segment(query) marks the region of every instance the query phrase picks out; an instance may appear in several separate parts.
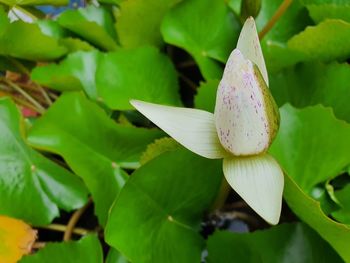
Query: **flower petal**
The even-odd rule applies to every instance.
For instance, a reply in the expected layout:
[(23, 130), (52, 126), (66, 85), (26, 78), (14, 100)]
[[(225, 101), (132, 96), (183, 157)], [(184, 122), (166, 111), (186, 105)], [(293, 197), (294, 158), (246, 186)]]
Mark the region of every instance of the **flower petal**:
[(267, 85), (269, 84), (267, 71), (259, 39), (254, 19), (253, 17), (249, 17), (245, 22), (241, 31), (238, 41), (237, 45), (237, 49), (238, 49), (243, 53), (244, 57), (250, 60), (257, 65)]
[(279, 220), (281, 211), (282, 197), (284, 182), (284, 178), (282, 170), (276, 160), (268, 154), (248, 157), (236, 157), (224, 159), (223, 168), (225, 177), (230, 185), (247, 203), (250, 207), (266, 221), (273, 225), (277, 224)]
[(237, 156), (246, 155), (255, 155), (266, 151), (272, 142), (277, 132), (279, 125), (279, 114), (277, 106), (256, 65), (244, 57), (240, 50), (235, 49), (231, 54), (225, 68), (224, 74), (218, 88), (214, 115), (219, 138), (221, 143), (226, 150)]
[(198, 155), (212, 159), (224, 158), (227, 154), (221, 145), (218, 138), (214, 122), (214, 114), (201, 110), (160, 105), (136, 100), (133, 100), (129, 102), (139, 111), (182, 145)]

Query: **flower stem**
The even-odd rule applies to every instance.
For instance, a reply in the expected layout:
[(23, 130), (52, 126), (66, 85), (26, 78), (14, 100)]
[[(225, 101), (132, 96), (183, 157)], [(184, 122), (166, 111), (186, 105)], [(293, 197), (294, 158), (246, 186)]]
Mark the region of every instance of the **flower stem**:
[(218, 209), (222, 208), (230, 192), (231, 188), (229, 184), (227, 182), (225, 178), (226, 177), (223, 177), (219, 191), (217, 196), (210, 210), (213, 211), (220, 210)]
[(74, 212), (69, 221), (67, 225), (67, 227), (64, 233), (63, 241), (69, 241), (71, 238), (73, 231), (74, 228), (77, 223), (82, 215), (90, 205), (92, 203), (92, 199), (90, 198), (88, 202), (81, 208)]
[(30, 95), (16, 84), (11, 81), (10, 81), (5, 78), (3, 78), (3, 81), (16, 91), (19, 93), (35, 106), (39, 112), (41, 114), (45, 112), (45, 108), (37, 101)]
[(261, 40), (271, 29), (279, 19), (285, 12), (293, 1), (294, 0), (284, 0), (271, 18), (268, 22), (260, 32), (259, 35), (259, 39)]
[[(61, 232), (65, 232), (67, 230), (67, 226), (66, 225), (56, 224), (49, 224), (51, 225), (43, 226), (39, 226), (35, 228), (37, 228), (51, 230)], [(89, 230), (82, 228), (80, 228), (76, 227), (78, 228), (73, 228), (72, 233), (79, 235), (85, 235), (90, 232)]]

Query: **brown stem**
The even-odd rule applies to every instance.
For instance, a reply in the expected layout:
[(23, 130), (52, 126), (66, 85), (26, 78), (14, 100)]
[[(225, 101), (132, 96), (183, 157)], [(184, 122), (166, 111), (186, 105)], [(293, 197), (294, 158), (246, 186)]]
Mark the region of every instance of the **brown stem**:
[(195, 83), (189, 78), (183, 74), (181, 73), (179, 73), (180, 80), (181, 78), (192, 90), (196, 91), (197, 87)]
[[(51, 225), (43, 226), (39, 226), (35, 228), (37, 228), (44, 229), (61, 232), (65, 232), (67, 230), (67, 226), (66, 225), (56, 224), (49, 224)], [(92, 231), (86, 229), (77, 227), (72, 229), (72, 233), (79, 235), (85, 235)]]
[(69, 221), (67, 225), (66, 231), (64, 232), (63, 241), (67, 241), (71, 239), (72, 234), (75, 227), (75, 226), (79, 220), (82, 215), (86, 210), (92, 202), (92, 199), (90, 198), (86, 205), (74, 212)]
[(284, 0), (271, 18), (265, 26), (265, 27), (260, 31), (259, 36), (260, 41), (271, 29), (279, 19), (285, 12), (293, 1), (294, 0)]
[(2, 80), (17, 92), (21, 94), (24, 97), (38, 109), (40, 113), (44, 113), (45, 112), (45, 108), (36, 100), (30, 95), (16, 84), (9, 80), (5, 78), (2, 79)]
[(44, 242), (35, 242), (32, 246), (33, 249), (40, 249), (45, 247), (46, 243)]
[(222, 208), (230, 192), (231, 188), (224, 177), (223, 177), (219, 191), (217, 196), (210, 210), (212, 211), (216, 211)]

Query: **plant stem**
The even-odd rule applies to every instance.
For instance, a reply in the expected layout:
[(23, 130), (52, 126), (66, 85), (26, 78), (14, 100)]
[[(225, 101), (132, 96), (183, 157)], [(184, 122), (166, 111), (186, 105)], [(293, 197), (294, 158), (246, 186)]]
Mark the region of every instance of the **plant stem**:
[(5, 93), (8, 96), (12, 98), (16, 103), (25, 107), (29, 108), (34, 111), (38, 113), (41, 113), (39, 109), (38, 109), (34, 106), (26, 101), (18, 97), (13, 94), (12, 94), (7, 90), (7, 86), (2, 86), (0, 83), (0, 88), (4, 94)]
[(179, 73), (180, 80), (181, 78), (192, 90), (196, 91), (197, 89), (197, 85), (190, 79), (188, 77), (181, 73)]
[(37, 101), (30, 95), (16, 84), (10, 81), (5, 78), (3, 78), (3, 81), (16, 91), (22, 95), (36, 107), (41, 114), (45, 112), (45, 108)]
[(44, 242), (35, 242), (32, 246), (32, 248), (36, 249), (40, 249), (45, 247), (46, 243)]
[(30, 72), (29, 71), (22, 63), (15, 59), (11, 57), (7, 57), (8, 60), (18, 69), (19, 69), (20, 72), (26, 75), (30, 76)]
[(268, 22), (260, 32), (259, 34), (259, 38), (260, 40), (268, 33), (278, 20), (285, 12), (293, 1), (294, 0), (284, 0), (271, 18)]
[(229, 184), (227, 182), (225, 178), (226, 177), (223, 177), (219, 191), (217, 196), (210, 210), (213, 211), (220, 210), (218, 209), (222, 208), (230, 192), (231, 188)]
[(92, 201), (91, 197), (88, 202), (81, 208), (74, 212), (69, 221), (67, 225), (67, 227), (64, 233), (63, 241), (69, 241), (71, 238), (73, 231), (74, 228), (77, 223), (82, 215), (86, 210), (92, 202)]
[[(51, 225), (43, 226), (39, 226), (35, 228), (37, 228), (51, 230), (61, 232), (65, 232), (67, 230), (67, 226), (66, 225), (58, 224), (49, 224)], [(80, 228), (76, 227), (78, 228), (73, 228), (72, 233), (79, 235), (85, 235), (92, 231), (82, 228)]]

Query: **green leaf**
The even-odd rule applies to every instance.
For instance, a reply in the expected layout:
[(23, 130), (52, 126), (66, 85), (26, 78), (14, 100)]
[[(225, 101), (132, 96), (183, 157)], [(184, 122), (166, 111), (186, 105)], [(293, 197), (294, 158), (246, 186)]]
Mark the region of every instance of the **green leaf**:
[(335, 115), (339, 118), (346, 120), (350, 123), (350, 106), (347, 99), (350, 97), (350, 91), (348, 84), (350, 81), (350, 68), (348, 64), (342, 64), (335, 62), (329, 64), (325, 64), (317, 62), (309, 62), (311, 63), (299, 64), (292, 68), (285, 69), (277, 74), (271, 74), (270, 88), (278, 104), (281, 105), (288, 102), (297, 107), (303, 107), (320, 103), (326, 106), (330, 106), (333, 108)]
[(82, 40), (78, 38), (73, 37), (71, 33), (66, 29), (60, 26), (56, 20), (37, 20), (36, 22), (39, 26), (41, 30), (44, 34), (52, 37), (56, 39), (57, 39), (59, 44), (66, 47), (69, 53), (80, 50), (87, 51), (93, 50), (94, 48), (89, 43)]
[(63, 27), (75, 33), (100, 48), (107, 50), (115, 50), (117, 47), (116, 39), (116, 35), (113, 24), (113, 18), (109, 11), (105, 8), (101, 7), (95, 7), (91, 5), (85, 8), (80, 8), (76, 10), (68, 10), (64, 12), (60, 15), (58, 19), (58, 23)]
[[(326, 216), (321, 209), (320, 203), (316, 201), (303, 192), (301, 188), (296, 184), (292, 178), (286, 175), (285, 180), (284, 197), (288, 205), (291, 209), (298, 217), (312, 228), (325, 240), (333, 247), (346, 263), (350, 261), (350, 252), (348, 245), (350, 242), (350, 228), (346, 225), (335, 222)], [(313, 175), (317, 175), (316, 171)]]
[(45, 158), (40, 154), (29, 148), (23, 138), (24, 127), (18, 110), (13, 102), (6, 98), (0, 99), (0, 139), (1, 143), (0, 150), (0, 213), (14, 217), (19, 218), (36, 225), (41, 225), (50, 223), (54, 217), (59, 216), (59, 207), (67, 211), (83, 206), (87, 199), (87, 192), (85, 187), (78, 178), (53, 162)]
[[(350, 125), (343, 121), (336, 119), (331, 109), (319, 105), (302, 109), (296, 109), (289, 105), (286, 105), (280, 109), (281, 117), (281, 126), (276, 138), (270, 149), (270, 153), (277, 159), (288, 175), (292, 177), (295, 181), (306, 193), (310, 193), (311, 189), (318, 183), (323, 182), (336, 176), (350, 163)], [(337, 158), (333, 158), (336, 152)]]
[[(285, 66), (292, 65), (304, 58), (304, 54), (299, 54), (295, 51), (289, 49), (286, 44), (287, 40), (304, 29), (308, 25), (312, 22), (305, 7), (301, 5), (299, 1), (292, 1), (292, 2), (286, 11), (277, 21), (268, 33), (262, 38), (261, 43), (266, 63), (269, 71), (277, 71)], [(281, 4), (281, 0), (262, 0), (261, 11), (256, 19), (256, 23), (259, 30), (262, 30), (263, 28), (269, 21)]]
[(195, 0), (188, 0), (182, 2), (169, 11), (162, 22), (161, 31), (165, 42), (182, 48), (192, 55), (198, 64), (202, 73), (206, 79), (220, 78), (222, 73), (216, 61), (225, 63), (230, 53), (233, 49), (238, 38), (240, 26), (238, 21), (229, 10), (224, 1), (218, 0), (209, 1)]
[(339, 220), (339, 221), (344, 223), (350, 225), (350, 185), (347, 185), (342, 189), (334, 192), (335, 197), (336, 197), (340, 204), (341, 207), (342, 208), (337, 211), (333, 212), (332, 215), (335, 219)]
[(230, 262), (233, 258), (238, 262), (243, 262), (247, 263), (260, 262), (278, 263), (283, 262), (313, 263), (326, 262), (343, 262), (330, 246), (315, 233), (312, 229), (301, 223), (295, 224), (284, 224), (265, 230), (261, 230), (250, 233), (234, 233), (226, 231), (219, 231), (209, 238), (208, 243), (208, 254), (207, 263), (225, 263)]
[(96, 235), (89, 235), (84, 237), (78, 241), (72, 241), (57, 243), (47, 243), (44, 248), (41, 249), (36, 253), (32, 255), (26, 256), (20, 260), (20, 263), (40, 263), (45, 262), (56, 263), (60, 263), (64, 262), (69, 263), (103, 263), (103, 254), (102, 247)]
[(15, 6), (24, 6), (34, 5), (32, 6), (41, 5), (48, 5), (59, 6), (68, 5), (70, 1), (66, 0), (1, 0), (0, 3), (10, 6), (10, 7)]
[(199, 88), (195, 97), (195, 104), (196, 108), (204, 110), (211, 112), (214, 112), (216, 100), (216, 95), (219, 84), (219, 80), (209, 80), (209, 81), (201, 83)]
[(310, 15), (315, 22), (318, 23), (328, 18), (332, 18), (346, 20), (344, 21), (350, 22), (350, 5), (349, 1), (345, 0), (302, 0), (303, 4), (307, 7), (308, 10)]
[(200, 262), (204, 241), (197, 231), (204, 211), (208, 209), (216, 195), (222, 179), (221, 162), (208, 160), (195, 155), (185, 150), (181, 149), (171, 152), (165, 153), (149, 162), (136, 171), (130, 178), (118, 197), (112, 208), (105, 233), (106, 241), (125, 255), (131, 262), (166, 262), (187, 263)]
[(181, 105), (180, 98), (178, 92), (178, 87), (177, 74), (173, 65), (169, 58), (161, 53), (154, 47), (142, 47), (135, 49), (127, 50), (121, 49), (113, 53), (109, 53), (102, 57), (96, 73), (96, 82), (99, 95), (110, 108), (120, 110), (124, 110), (133, 109), (129, 101), (131, 99), (137, 99), (155, 103), (175, 105)]
[(80, 51), (75, 53), (70, 54), (58, 64), (52, 64), (44, 66), (39, 66), (34, 69), (31, 74), (31, 78), (38, 83), (60, 91), (79, 90), (84, 90), (90, 98), (98, 99), (95, 81), (95, 74), (101, 55), (98, 51), (84, 52)]
[(123, 126), (112, 121), (105, 113), (102, 109), (79, 94), (73, 93), (67, 93), (60, 97), (41, 118), (36, 121), (29, 134), (28, 141), (33, 145), (38, 148), (59, 154), (63, 157), (74, 172), (78, 175), (82, 177), (93, 197), (95, 206), (95, 211), (101, 224), (105, 224), (109, 208), (120, 190), (126, 181), (127, 175), (120, 167), (133, 168), (138, 167), (140, 156), (148, 144), (164, 134), (159, 131)]
[(179, 148), (180, 144), (176, 142), (173, 138), (165, 137), (164, 138), (158, 139), (156, 140), (152, 143), (148, 145), (146, 150), (142, 155), (140, 161), (141, 165), (143, 165), (158, 156), (166, 152), (175, 150)]
[(105, 263), (128, 263), (128, 262), (124, 256), (115, 249), (111, 248), (110, 249), (107, 256), (106, 261)]
[(53, 60), (58, 58), (64, 55), (68, 51), (65, 47), (60, 45), (57, 40), (52, 37), (45, 35), (40, 29), (38, 25), (25, 23), (21, 21), (15, 21), (7, 26), (2, 32), (0, 36), (0, 54), (7, 55), (19, 58), (36, 61), (49, 60)]
[[(150, 0), (146, 1), (142, 0), (135, 0), (131, 1), (123, 1), (120, 5), (120, 10), (117, 15), (116, 20), (116, 27), (120, 43), (125, 47), (135, 47), (145, 45), (150, 45), (161, 46), (163, 43), (162, 37), (160, 31), (160, 25), (163, 18), (167, 11), (174, 5), (181, 0)], [(142, 22), (140, 22), (140, 17), (142, 17)]]
[(347, 59), (350, 55), (350, 47), (348, 44), (350, 40), (350, 23), (337, 19), (328, 19), (315, 26), (308, 27), (302, 32), (291, 38), (288, 42), (288, 47), (304, 54), (307, 60), (312, 60), (317, 59), (323, 61), (330, 61), (336, 59)]

